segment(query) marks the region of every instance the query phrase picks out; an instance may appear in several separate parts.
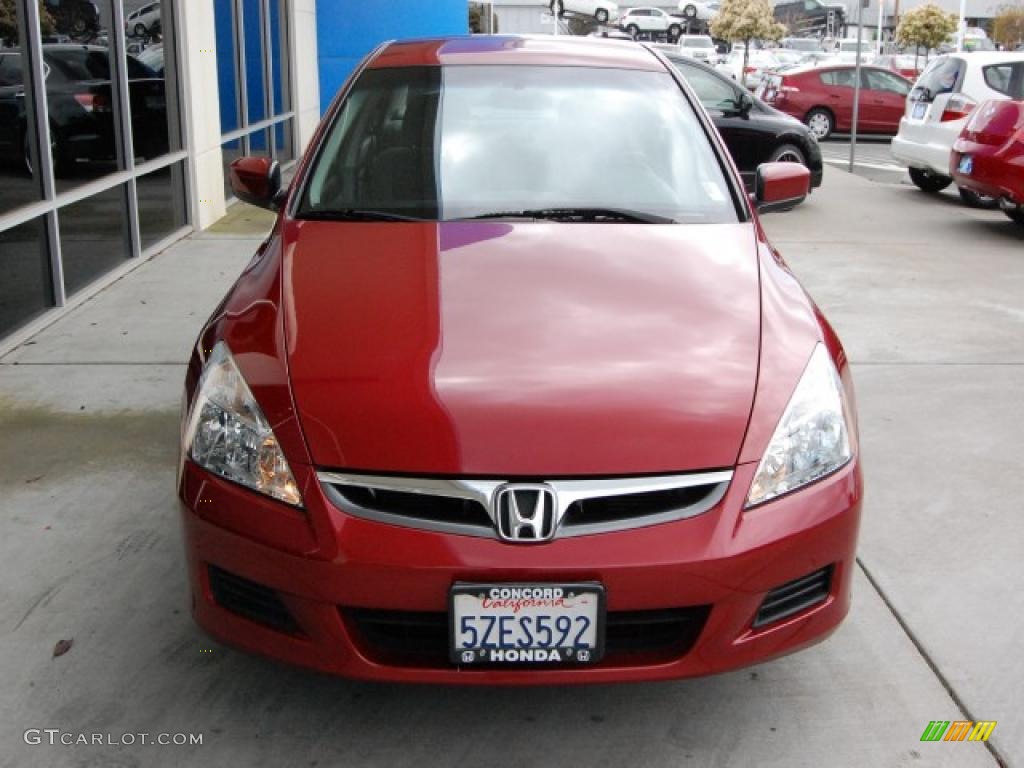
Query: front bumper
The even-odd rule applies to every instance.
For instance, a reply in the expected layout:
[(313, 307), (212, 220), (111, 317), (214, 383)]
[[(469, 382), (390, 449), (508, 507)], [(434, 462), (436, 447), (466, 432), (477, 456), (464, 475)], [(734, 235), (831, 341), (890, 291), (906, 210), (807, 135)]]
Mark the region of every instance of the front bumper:
[[(510, 545), (489, 539), (416, 530), (353, 517), (331, 506), (320, 490), (311, 467), (293, 467), (308, 509), (299, 512), (215, 477), (186, 461), (179, 486), (194, 619), (216, 639), (252, 652), (346, 677), (409, 682), (481, 684), (554, 684), (652, 680), (707, 675), (759, 662), (807, 647), (825, 638), (848, 613), (862, 488), (857, 458), (849, 466), (809, 487), (744, 513), (742, 507), (756, 464), (740, 465), (724, 498), (709, 511), (694, 518), (625, 531), (558, 539), (542, 545)], [(702, 615), (699, 632), (685, 651), (675, 654), (611, 653), (594, 666), (469, 669), (444, 661), (405, 660), (380, 652), (351, 619), (360, 609), (419, 617), (446, 612), (450, 586), (455, 582), (600, 582), (606, 588), (608, 613), (690, 608)], [(211, 567), (272, 589), (294, 622), (285, 632), (246, 618), (218, 604), (210, 581)], [(824, 568), (831, 569), (828, 597), (794, 615), (754, 629), (751, 625), (769, 590)]]

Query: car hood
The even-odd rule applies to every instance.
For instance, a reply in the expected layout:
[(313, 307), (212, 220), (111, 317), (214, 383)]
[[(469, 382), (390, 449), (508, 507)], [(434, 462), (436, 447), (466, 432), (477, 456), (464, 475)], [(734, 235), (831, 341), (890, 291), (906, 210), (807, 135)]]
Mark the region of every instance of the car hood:
[(676, 472), (734, 465), (750, 414), (758, 367), (760, 307), (754, 224), (661, 225), (522, 222), (346, 223), (295, 221), (285, 226), (283, 269), (284, 319), (293, 396), (312, 459), (320, 467), (397, 473), (535, 477)]

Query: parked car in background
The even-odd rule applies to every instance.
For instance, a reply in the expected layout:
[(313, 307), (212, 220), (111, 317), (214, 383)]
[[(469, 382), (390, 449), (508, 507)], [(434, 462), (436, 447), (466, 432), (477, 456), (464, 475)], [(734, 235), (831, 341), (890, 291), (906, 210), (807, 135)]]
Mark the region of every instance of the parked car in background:
[(705, 22), (711, 21), (720, 12), (720, 3), (716, 0), (711, 0), (704, 2), (697, 0), (680, 0), (678, 4), (678, 9), (684, 18), (691, 20), (697, 20)]
[(126, 35), (140, 37), (145, 37), (160, 27), (161, 15), (161, 2), (153, 2), (140, 8), (126, 16), (124, 25)]
[(995, 199), (1009, 218), (1024, 228), (1024, 100), (995, 100), (985, 102), (976, 108), (954, 144), (950, 157), (949, 172), (959, 189), (968, 190), (981, 197)]
[(148, 46), (137, 57), (139, 61), (148, 67), (161, 77), (165, 75), (165, 67), (164, 50), (162, 42), (157, 44)]
[[(843, 63), (857, 64), (858, 41), (855, 39), (842, 39), (837, 41), (834, 49), (834, 53), (837, 60)], [(861, 64), (868, 64), (873, 63), (875, 56), (875, 45), (872, 41), (863, 40), (859, 43), (860, 57)]]
[(924, 62), (924, 58), (906, 54), (888, 54), (877, 57), (873, 63), (876, 66), (886, 68), (912, 81), (916, 80), (921, 73)]
[(722, 63), (717, 65), (715, 69), (740, 83), (750, 90), (756, 89), (760, 84), (766, 73), (781, 66), (781, 62), (767, 50), (751, 48), (744, 66), (744, 50), (734, 48)]
[(711, 37), (706, 35), (682, 35), (678, 41), (678, 52), (683, 56), (713, 65), (719, 63), (719, 56), (715, 45)]
[(667, 34), (672, 40), (682, 34), (685, 22), (681, 19), (670, 15), (660, 8), (648, 7), (639, 7), (630, 9), (619, 18), (619, 27), (635, 38), (641, 33)]
[(811, 173), (811, 188), (817, 188), (822, 183), (823, 163), (820, 148), (810, 130), (800, 121), (769, 106), (734, 81), (710, 67), (675, 53), (668, 53), (666, 57), (689, 84), (708, 113), (726, 144), (748, 190), (753, 191), (758, 166), (767, 162), (797, 162), (807, 167)]
[[(897, 136), (892, 141), (891, 150), (893, 157), (908, 168), (912, 182), (924, 191), (935, 193), (947, 187), (954, 181), (949, 172), (950, 152), (967, 123), (968, 117), (979, 103), (989, 100), (1024, 98), (1024, 54), (1012, 52), (975, 52), (946, 55), (931, 61), (915, 84), (906, 101)], [(965, 202), (974, 205), (995, 205), (997, 201), (979, 198), (973, 190), (960, 187), (960, 193)]]
[[(834, 132), (845, 132), (852, 129), (856, 68), (850, 64), (791, 70), (768, 76), (757, 93), (768, 104), (804, 122), (819, 140), (827, 138)], [(898, 128), (906, 97), (912, 86), (908, 80), (888, 70), (870, 66), (861, 66), (861, 91), (857, 130), (864, 133), (895, 134)]]
[(798, 51), (803, 53), (822, 52), (823, 50), (821, 40), (815, 37), (788, 37), (782, 39), (779, 43), (779, 47), (784, 49)]
[[(111, 162), (115, 157), (113, 106), (108, 49), (91, 45), (43, 45), (51, 147), (56, 172), (62, 176), (77, 165)], [(167, 123), (164, 80), (132, 55), (126, 58), (135, 145), (140, 157), (154, 157), (167, 151)], [(19, 49), (0, 49), (0, 67), (4, 85), (0, 86), (0, 157), (30, 165), (24, 104), (23, 74)]]
[(592, 17), (598, 22), (604, 24), (615, 21), (619, 16), (619, 6), (610, 0), (550, 0), (548, 4), (550, 10), (560, 16), (566, 12), (570, 12)]
[(268, 157), (239, 157), (230, 168), (237, 197), (278, 212), (272, 232), (198, 334), (185, 375), (181, 432), (177, 482), (193, 619), (222, 642), (341, 676), (437, 685), (559, 685), (666, 679), (723, 672), (800, 650), (828, 637), (849, 612), (863, 487), (850, 361), (832, 328), (766, 239), (757, 212), (793, 206), (807, 194), (809, 173), (793, 162), (763, 165), (753, 198), (745, 192), (708, 117), (671, 66), (639, 45), (502, 36), (390, 42), (369, 55), (327, 114), (291, 185), (281, 185), (280, 166)]

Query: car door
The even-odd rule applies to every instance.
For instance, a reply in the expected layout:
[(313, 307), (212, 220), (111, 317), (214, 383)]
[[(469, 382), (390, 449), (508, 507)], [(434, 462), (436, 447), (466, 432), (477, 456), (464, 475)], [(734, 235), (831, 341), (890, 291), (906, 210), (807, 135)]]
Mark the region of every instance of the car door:
[(835, 116), (838, 130), (843, 131), (848, 130), (852, 125), (852, 113), (855, 79), (855, 70), (851, 68), (836, 68), (820, 71), (819, 75), (822, 91), (823, 105), (829, 108)]
[(905, 80), (881, 69), (867, 68), (862, 70), (862, 88), (866, 89), (861, 99), (861, 109), (864, 113), (864, 119), (858, 121), (860, 127), (878, 132), (895, 134), (898, 129), (900, 119), (903, 115), (905, 102), (911, 86)]
[(771, 150), (765, 148), (766, 138), (762, 127), (752, 120), (750, 110), (744, 113), (740, 108), (743, 98), (750, 98), (743, 89), (726, 78), (682, 58), (670, 57), (677, 70), (688, 83), (716, 126), (746, 184), (751, 184), (758, 165), (765, 161)]

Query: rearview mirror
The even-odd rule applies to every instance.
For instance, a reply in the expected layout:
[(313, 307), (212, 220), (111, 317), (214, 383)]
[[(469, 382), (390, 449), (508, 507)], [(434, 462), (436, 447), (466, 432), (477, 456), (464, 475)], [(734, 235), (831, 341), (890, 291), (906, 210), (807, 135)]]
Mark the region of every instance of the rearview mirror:
[(274, 211), (280, 207), (281, 175), (279, 163), (266, 157), (244, 156), (233, 161), (230, 166), (230, 184), (233, 192), (237, 198), (247, 203)]
[(757, 169), (755, 179), (754, 203), (758, 212), (766, 212), (787, 210), (803, 202), (810, 190), (810, 171), (803, 164), (792, 162), (773, 162), (761, 164)]

